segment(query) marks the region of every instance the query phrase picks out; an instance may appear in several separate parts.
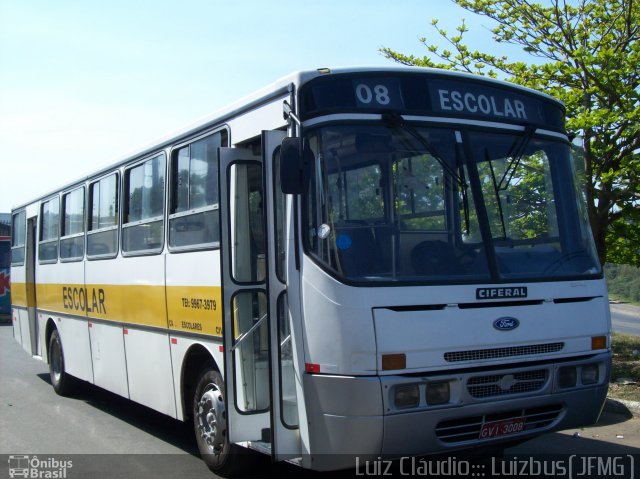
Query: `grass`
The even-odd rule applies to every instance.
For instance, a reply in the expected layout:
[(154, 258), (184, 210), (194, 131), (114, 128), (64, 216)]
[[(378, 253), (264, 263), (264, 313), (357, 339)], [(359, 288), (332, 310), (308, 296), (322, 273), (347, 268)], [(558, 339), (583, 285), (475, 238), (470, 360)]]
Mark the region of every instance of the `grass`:
[[(613, 333), (612, 338), (613, 360), (609, 396), (614, 398), (635, 401), (640, 401), (640, 336), (636, 336)], [(615, 382), (620, 378), (628, 378), (638, 382), (635, 384), (622, 385)]]

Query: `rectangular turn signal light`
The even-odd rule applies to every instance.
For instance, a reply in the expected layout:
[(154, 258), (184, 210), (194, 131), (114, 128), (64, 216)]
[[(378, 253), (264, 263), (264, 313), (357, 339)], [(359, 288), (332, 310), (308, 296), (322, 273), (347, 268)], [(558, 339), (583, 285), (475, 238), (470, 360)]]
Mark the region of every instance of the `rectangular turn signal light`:
[(406, 356), (403, 352), (398, 354), (382, 354), (382, 370), (397, 370), (406, 369)]
[(606, 336), (597, 336), (591, 338), (591, 349), (593, 350), (606, 349), (607, 340)]

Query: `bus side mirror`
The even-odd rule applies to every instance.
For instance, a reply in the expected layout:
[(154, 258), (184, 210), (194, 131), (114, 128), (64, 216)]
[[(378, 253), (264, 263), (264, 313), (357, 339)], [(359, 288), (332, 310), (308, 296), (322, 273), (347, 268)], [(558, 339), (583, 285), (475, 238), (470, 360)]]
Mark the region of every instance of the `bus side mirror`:
[(295, 138), (284, 138), (281, 145), (280, 176), (281, 189), (284, 194), (301, 194), (305, 192), (306, 186), (305, 170), (306, 170), (303, 154), (302, 139), (293, 137)]

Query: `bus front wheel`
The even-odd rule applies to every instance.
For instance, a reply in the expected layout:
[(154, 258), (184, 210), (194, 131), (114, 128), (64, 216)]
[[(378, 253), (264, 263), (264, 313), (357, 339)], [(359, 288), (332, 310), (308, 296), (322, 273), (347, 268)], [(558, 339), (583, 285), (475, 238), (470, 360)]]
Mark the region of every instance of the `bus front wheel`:
[(51, 335), (49, 342), (48, 354), (50, 377), (51, 383), (55, 392), (59, 395), (66, 396), (72, 393), (75, 385), (74, 378), (66, 373), (63, 349), (59, 333), (55, 328)]
[(228, 440), (227, 417), (225, 403), (225, 389), (222, 377), (214, 368), (212, 362), (201, 371), (193, 396), (193, 420), (197, 444), (202, 458), (210, 470), (222, 476), (233, 476), (246, 472), (250, 462), (243, 457), (251, 452), (242, 447), (234, 444), (230, 444)]

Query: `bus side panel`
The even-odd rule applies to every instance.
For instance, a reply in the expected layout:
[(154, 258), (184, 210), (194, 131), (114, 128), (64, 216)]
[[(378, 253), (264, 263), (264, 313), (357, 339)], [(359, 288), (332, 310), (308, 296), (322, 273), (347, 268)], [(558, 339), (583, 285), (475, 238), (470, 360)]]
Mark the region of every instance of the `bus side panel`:
[[(105, 307), (109, 314), (114, 313), (116, 319), (125, 323), (124, 341), (129, 395), (131, 399), (164, 413), (175, 417), (175, 395), (173, 387), (169, 340), (167, 332), (164, 256), (160, 255), (121, 258), (116, 271), (131, 284), (119, 285), (120, 310), (110, 307), (109, 302), (111, 288), (105, 287)], [(136, 328), (139, 323), (144, 328)]]
[[(94, 382), (88, 329), (86, 320), (77, 318), (59, 317), (55, 317), (56, 325), (59, 332), (64, 354), (66, 372), (75, 377), (90, 382)], [(46, 315), (40, 323), (46, 325)], [(48, 344), (45, 350), (48, 351)], [(39, 318), (43, 316), (39, 314)]]
[(27, 353), (31, 355), (33, 354), (31, 344), (31, 330), (28, 311), (26, 310), (20, 310), (19, 319), (19, 332), (20, 336), (19, 341), (23, 348)]
[[(87, 329), (86, 312), (88, 307), (84, 280), (84, 261), (46, 265), (39, 265), (37, 273), (38, 282), (36, 289), (36, 294), (38, 310), (38, 323), (40, 327), (45, 326), (49, 317), (54, 317), (60, 335), (64, 353), (66, 370), (71, 375), (87, 381), (92, 382), (93, 378), (89, 340), (89, 335)], [(40, 348), (43, 352), (48, 351), (48, 344), (45, 348)]]
[[(126, 321), (123, 315), (125, 297), (121, 297), (127, 292), (126, 287), (120, 287), (119, 283), (127, 278), (127, 271), (123, 269), (122, 258), (117, 258), (106, 260), (91, 260), (85, 262), (85, 278), (87, 290), (91, 298), (92, 311), (88, 313), (91, 354), (95, 384), (125, 397), (129, 397), (126, 362), (122, 322)], [(94, 294), (97, 296), (96, 307), (92, 307)], [(92, 321), (97, 319), (102, 321)]]
[[(166, 288), (168, 321), (170, 333), (175, 332), (175, 336), (171, 334), (171, 355), (175, 396), (175, 402), (177, 406), (177, 418), (183, 420), (191, 411), (183, 411), (183, 405), (190, 409), (190, 398), (183, 398), (182, 383), (183, 366), (186, 354), (192, 346), (199, 344), (207, 349), (223, 375), (224, 370), (223, 355), (220, 351), (222, 326), (222, 311), (220, 265), (220, 250), (209, 250), (166, 255)], [(211, 342), (183, 336), (180, 332), (202, 334), (213, 337)], [(207, 300), (206, 304), (200, 300)]]
[(265, 130), (272, 130), (281, 129), (287, 125), (283, 118), (283, 100), (289, 100), (289, 92), (281, 97), (246, 113), (229, 120), (228, 124), (232, 132), (232, 143), (235, 145), (248, 139), (257, 137)]
[(11, 294), (12, 312), (13, 334), (15, 340), (22, 345), (22, 332), (21, 334), (22, 317), (28, 318), (27, 309), (26, 275), (26, 270), (25, 266), (11, 266), (11, 286), (12, 290)]
[(170, 355), (168, 334), (164, 332), (154, 332), (132, 328), (126, 328), (124, 336), (124, 340), (127, 363), (129, 386), (129, 394), (131, 399), (170, 416), (176, 417), (176, 407)]
[(166, 280), (167, 310), (170, 329), (192, 333), (211, 335), (221, 337), (222, 333), (222, 311), (220, 265), (220, 250), (189, 252), (166, 255)]
[(15, 340), (22, 345), (23, 344), (22, 339), (21, 327), (23, 319), (28, 322), (27, 301), (26, 268), (25, 266), (11, 266), (11, 294), (12, 312), (13, 334)]
[[(37, 354), (45, 363), (49, 363), (48, 356), (48, 344), (46, 344), (46, 336), (47, 332), (46, 329), (48, 321), (48, 316), (36, 311), (36, 320), (38, 324), (38, 350)], [(88, 331), (87, 334), (87, 346), (89, 346)], [(90, 354), (88, 356), (89, 360), (89, 364), (91, 364), (91, 359)], [(93, 376), (91, 373), (91, 377)]]
[(89, 327), (95, 384), (124, 397), (129, 397), (123, 333), (123, 327), (120, 325), (114, 325), (92, 322)]
[(13, 335), (14, 339), (21, 345), (22, 344), (21, 339), (21, 323), (20, 318), (21, 314), (27, 314), (27, 312), (17, 308), (13, 308), (12, 322), (13, 326)]
[[(186, 355), (190, 349), (202, 347), (205, 348), (218, 366), (221, 374), (224, 375), (223, 352), (220, 350), (222, 346), (221, 340), (213, 337), (213, 341), (203, 341), (198, 339), (194, 339), (178, 335), (179, 336), (170, 335), (174, 388), (176, 392), (176, 399), (177, 411), (176, 418), (183, 421), (191, 414), (192, 397), (188, 396), (183, 396), (183, 394), (189, 394), (189, 391), (183, 391), (182, 375), (187, 372), (183, 370)], [(198, 373), (198, 371), (190, 371)]]

